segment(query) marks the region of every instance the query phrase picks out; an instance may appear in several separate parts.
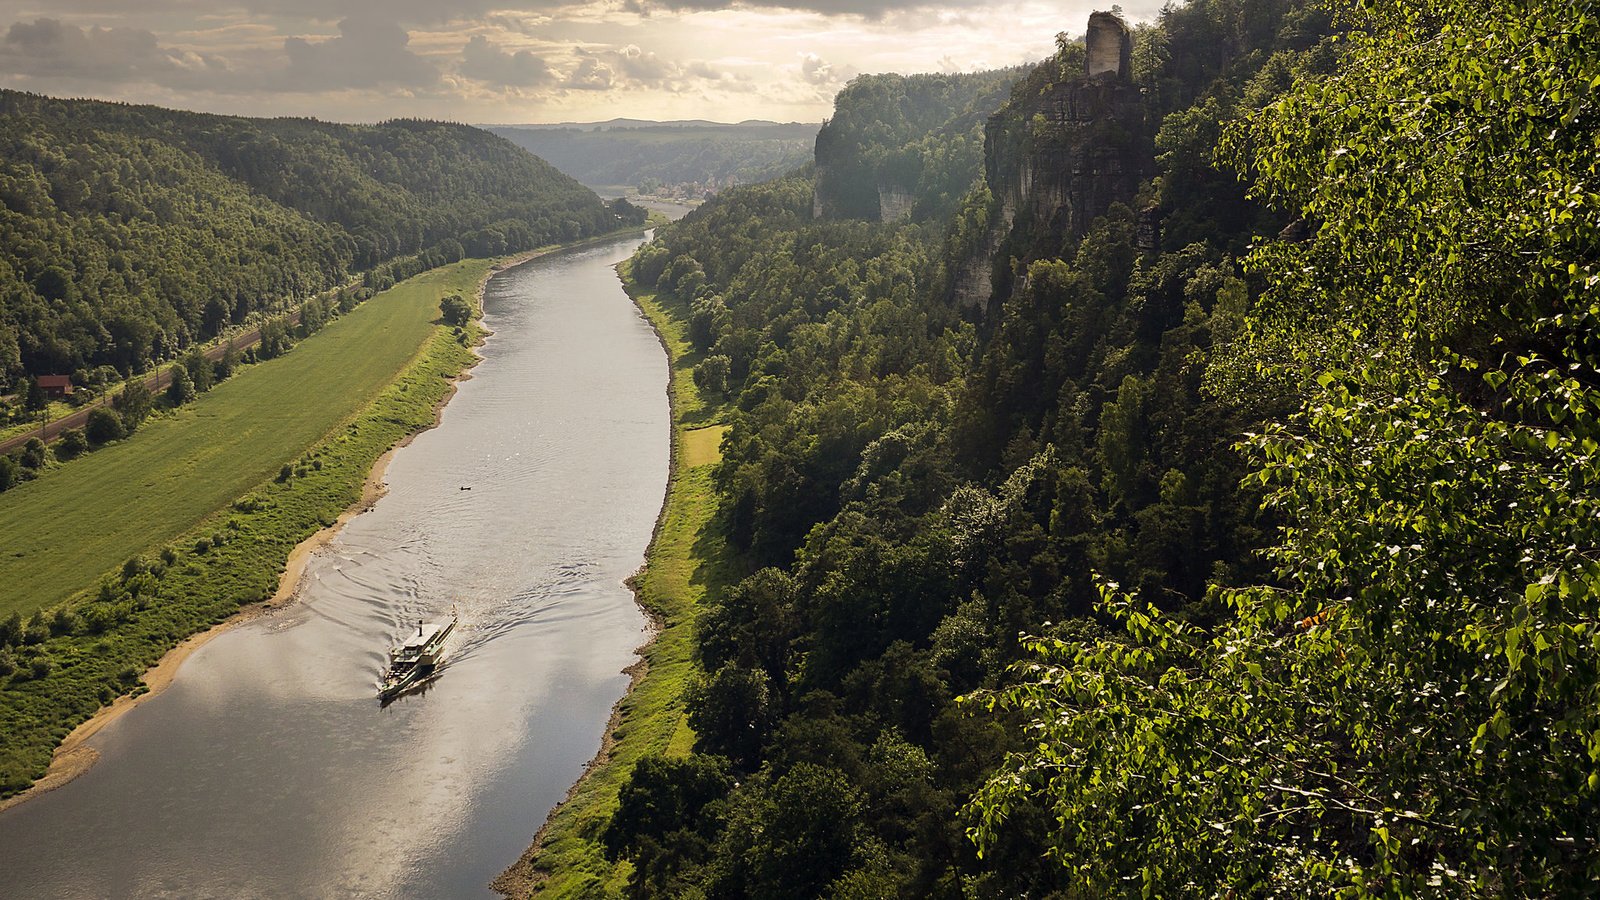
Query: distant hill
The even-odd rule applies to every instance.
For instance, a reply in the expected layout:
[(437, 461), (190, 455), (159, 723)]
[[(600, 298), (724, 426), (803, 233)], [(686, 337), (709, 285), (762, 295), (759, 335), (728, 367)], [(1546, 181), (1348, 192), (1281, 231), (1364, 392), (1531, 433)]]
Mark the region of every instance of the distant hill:
[(811, 160), (818, 124), (753, 121), (729, 124), (697, 120), (654, 122), (631, 119), (615, 119), (605, 122), (544, 125), (497, 125), (484, 127), (544, 159), (582, 183), (597, 187), (629, 186), (649, 194), (660, 190), (679, 195), (694, 195), (736, 184), (765, 180), (791, 171)]
[(606, 230), (616, 223), (611, 209), (582, 185), (502, 138), (468, 126), (424, 121), (393, 121), (373, 126), (331, 124), (309, 119), (253, 119), (0, 91), (0, 392), (24, 374), (68, 373), (105, 364), (135, 372), (256, 313), (320, 290), (391, 259), (421, 253), (441, 258), (502, 253)]

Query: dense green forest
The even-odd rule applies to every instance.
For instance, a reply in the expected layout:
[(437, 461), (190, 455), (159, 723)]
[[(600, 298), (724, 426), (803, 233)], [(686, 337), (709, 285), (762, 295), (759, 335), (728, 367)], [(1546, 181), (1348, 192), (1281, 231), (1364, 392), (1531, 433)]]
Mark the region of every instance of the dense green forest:
[(721, 537), (753, 574), (709, 603), (696, 638), (702, 675), (686, 696), (696, 753), (639, 763), (604, 836), (611, 855), (632, 861), (635, 896), (773, 897), (1210, 896), (1592, 896), (1599, 876), (1600, 614), (1594, 488), (1599, 457), (1600, 55), (1593, 4), (1407, 0), (1316, 5), (1286, 0), (1194, 0), (1133, 31), (1125, 70), (1086, 79), (1084, 43), (1062, 38), (1057, 55), (1019, 77), (988, 121), (958, 203), (902, 179), (926, 213), (890, 222), (866, 177), (847, 192), (860, 206), (828, 201), (830, 166), (873, 175), (941, 135), (966, 134), (982, 106), (952, 105), (871, 127), (881, 109), (920, 109), (913, 80), (864, 79), (841, 94), (813, 171), (723, 195), (662, 233), (634, 257), (634, 278), (693, 302), (698, 382), (735, 408), (718, 477)]
[(0, 91), (0, 393), (24, 375), (82, 373), (107, 364), (126, 374), (142, 370), (261, 312), (272, 312), (395, 258), (414, 256), (420, 269), (469, 256), (497, 255), (612, 229), (618, 214), (577, 183), (499, 137), (466, 126), (424, 121), (394, 121), (374, 126), (337, 125), (304, 119), (258, 120)]
[[(855, 78), (837, 97), (835, 114), (816, 134), (817, 206), (828, 216), (886, 219), (913, 218), (919, 221), (946, 218), (972, 185), (974, 174), (982, 168), (985, 121), (1000, 105), (1021, 70), (1012, 69), (966, 74), (912, 75), (885, 74)], [(904, 195), (898, 211), (887, 195)]]
[(795, 169), (810, 159), (816, 128), (814, 124), (675, 122), (657, 123), (623, 120), (615, 122), (558, 126), (492, 126), (488, 128), (589, 186), (631, 186), (644, 193), (653, 193), (664, 187), (709, 189), (762, 181)]

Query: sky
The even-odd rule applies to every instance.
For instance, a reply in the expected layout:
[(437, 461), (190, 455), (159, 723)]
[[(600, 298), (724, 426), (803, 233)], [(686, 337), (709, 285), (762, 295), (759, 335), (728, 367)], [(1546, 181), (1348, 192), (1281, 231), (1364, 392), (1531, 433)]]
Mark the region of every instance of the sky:
[[(819, 122), (828, 116), (835, 92), (858, 74), (973, 71), (1035, 62), (1051, 53), (1057, 32), (1080, 35), (1096, 2), (1073, 0), (608, 0), (593, 4), (557, 0), (0, 0), (0, 86), (57, 96), (98, 98), (251, 116), (309, 116), (352, 123), (409, 117), (487, 124), (601, 121), (614, 117)], [(1130, 22), (1153, 18), (1165, 0), (1121, 0)]]

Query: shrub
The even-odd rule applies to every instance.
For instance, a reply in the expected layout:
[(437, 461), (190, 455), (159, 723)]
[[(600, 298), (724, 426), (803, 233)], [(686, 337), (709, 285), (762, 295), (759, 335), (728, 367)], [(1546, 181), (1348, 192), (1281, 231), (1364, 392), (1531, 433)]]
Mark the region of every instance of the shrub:
[(101, 407), (90, 411), (84, 432), (86, 438), (92, 446), (99, 446), (123, 438), (125, 434), (121, 418), (111, 410)]
[(440, 303), (441, 317), (445, 324), (457, 327), (463, 327), (472, 318), (472, 307), (465, 299), (458, 294), (450, 294), (441, 299)]
[(68, 429), (61, 433), (60, 439), (55, 448), (55, 455), (61, 460), (69, 460), (81, 455), (91, 449), (90, 444), (84, 432), (79, 429)]
[(75, 632), (80, 624), (80, 620), (76, 613), (64, 607), (57, 609), (52, 617), (50, 625), (50, 632), (54, 635), (69, 635)]
[(196, 397), (196, 389), (188, 369), (181, 362), (170, 366), (169, 373), (171, 379), (167, 388), (166, 395), (169, 405), (176, 408), (191, 401)]
[(43, 467), (47, 461), (45, 443), (36, 437), (28, 440), (24, 445), (18, 461), (23, 467), (36, 470)]

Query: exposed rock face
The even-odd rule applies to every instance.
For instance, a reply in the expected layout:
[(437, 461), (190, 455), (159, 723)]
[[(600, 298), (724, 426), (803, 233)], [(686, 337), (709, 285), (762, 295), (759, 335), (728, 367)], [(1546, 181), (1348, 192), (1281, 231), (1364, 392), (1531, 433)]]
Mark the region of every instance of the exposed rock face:
[(896, 185), (879, 182), (878, 191), (879, 210), (878, 222), (895, 223), (910, 220), (916, 200), (910, 191)]
[[(1154, 174), (1154, 129), (1141, 90), (1130, 81), (1131, 33), (1121, 19), (1112, 13), (1096, 12), (1090, 18), (1087, 39), (1087, 62), (1083, 75), (1055, 86), (1020, 106), (1008, 108), (988, 119), (985, 135), (986, 178), (996, 202), (988, 240), (958, 264), (950, 283), (954, 301), (962, 307), (992, 309), (996, 282), (1008, 291), (1011, 279), (995, 275), (1011, 256), (1026, 260), (1036, 254), (1059, 253), (1065, 243), (1084, 236), (1090, 224), (1117, 203), (1134, 205), (1142, 183)], [(1142, 252), (1154, 252), (1160, 245), (1160, 211), (1152, 206), (1140, 212), (1136, 239)]]
[(988, 307), (994, 294), (993, 277), (996, 256), (1003, 242), (1004, 229), (995, 229), (989, 233), (989, 238), (958, 263), (951, 284), (952, 299), (958, 308), (983, 311)]
[(1131, 34), (1125, 23), (1116, 14), (1105, 12), (1094, 12), (1089, 20), (1086, 38), (1087, 60), (1087, 77), (1093, 78), (1106, 73), (1120, 79), (1126, 79), (1130, 76)]
[(1090, 20), (1088, 65), (1085, 75), (1054, 87), (1021, 108), (991, 117), (986, 129), (986, 171), (990, 185), (1005, 207), (1015, 210), (1017, 227), (1069, 237), (1081, 237), (1091, 222), (1115, 203), (1134, 203), (1140, 184), (1153, 174), (1153, 130), (1140, 89), (1129, 81), (1130, 35), (1125, 25), (1111, 13), (1095, 13)]
[(1137, 228), (1135, 236), (1136, 248), (1140, 253), (1149, 254), (1154, 254), (1159, 252), (1161, 248), (1161, 214), (1159, 206), (1151, 205), (1139, 211), (1137, 222)]

